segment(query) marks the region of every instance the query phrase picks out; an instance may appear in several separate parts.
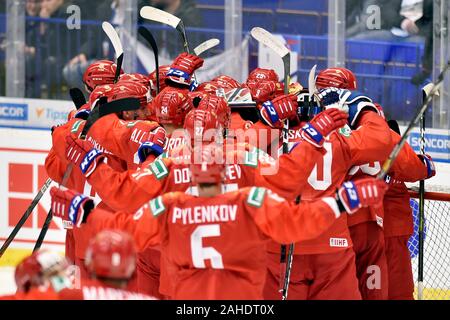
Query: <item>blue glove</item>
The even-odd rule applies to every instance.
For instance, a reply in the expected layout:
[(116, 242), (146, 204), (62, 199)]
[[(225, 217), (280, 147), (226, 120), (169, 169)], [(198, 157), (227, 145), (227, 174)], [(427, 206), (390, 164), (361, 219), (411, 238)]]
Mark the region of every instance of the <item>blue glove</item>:
[(424, 163), (427, 168), (427, 179), (432, 177), (435, 176), (436, 172), (435, 166), (433, 161), (430, 155), (426, 154), (424, 155), (418, 155), (418, 156)]
[(64, 191), (56, 187), (52, 187), (50, 191), (51, 199), (51, 208), (54, 216), (61, 218), (65, 229), (72, 229), (74, 224), (79, 228), (83, 222), (84, 224), (88, 215), (94, 207), (94, 201), (90, 198), (82, 194), (79, 194), (74, 191), (69, 189)]
[(163, 153), (166, 140), (166, 131), (162, 127), (158, 127), (150, 133), (147, 139), (138, 149), (137, 154), (141, 163), (145, 161), (149, 154), (153, 154), (157, 157)]
[(320, 99), (321, 105), (327, 109), (330, 108), (337, 108), (349, 114), (349, 124), (352, 128), (355, 124), (360, 114), (363, 109), (370, 109), (374, 111), (379, 115), (379, 110), (375, 106), (370, 98), (357, 91), (352, 91), (344, 89), (334, 88), (327, 88), (320, 91), (318, 95)]
[(143, 143), (142, 143), (137, 152), (140, 162), (141, 163), (143, 163), (147, 158), (150, 154), (154, 154), (156, 157), (162, 154), (164, 150), (161, 146), (152, 142), (148, 141), (147, 141)]

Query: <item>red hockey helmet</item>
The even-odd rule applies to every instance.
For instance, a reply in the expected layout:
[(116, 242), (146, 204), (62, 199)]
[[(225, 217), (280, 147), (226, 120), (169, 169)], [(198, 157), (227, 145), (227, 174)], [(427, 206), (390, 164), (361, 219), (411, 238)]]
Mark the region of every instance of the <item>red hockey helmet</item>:
[(90, 242), (86, 251), (85, 265), (89, 273), (98, 277), (117, 279), (130, 279), (134, 272), (136, 267), (136, 252), (133, 240), (129, 234), (120, 231), (104, 230), (97, 234)]
[(123, 111), (119, 117), (125, 120), (146, 120), (151, 119), (152, 113), (152, 107), (151, 103), (152, 98), (150, 94), (149, 87), (141, 83), (132, 81), (121, 81), (114, 85), (112, 91), (108, 95), (108, 101), (113, 101), (126, 98), (137, 98), (140, 102), (140, 106), (139, 110), (129, 111)]
[(259, 80), (273, 81), (278, 82), (279, 78), (275, 71), (273, 69), (255, 68), (249, 75), (247, 79), (247, 83), (249, 81), (261, 81)]
[[(160, 92), (167, 86), (165, 82), (167, 72), (169, 71), (170, 67), (170, 65), (164, 65), (159, 67), (159, 82)], [(157, 88), (156, 74), (156, 70), (153, 71), (153, 72), (149, 74), (151, 93), (153, 97), (156, 97), (157, 92), (156, 88)]]
[(213, 80), (211, 81), (216, 83), (218, 87), (222, 88), (227, 89), (239, 88), (241, 85), (239, 82), (229, 76), (225, 75), (221, 75), (212, 79)]
[[(18, 292), (28, 292), (32, 287), (36, 287), (42, 285), (47, 281), (52, 282), (52, 277), (58, 276), (65, 272), (69, 265), (69, 264), (65, 258), (57, 253), (46, 250), (40, 250), (27, 257), (18, 264), (15, 270), (15, 280)], [(61, 289), (60, 285), (68, 285), (68, 280), (67, 278), (62, 281), (58, 281), (54, 283), (51, 283), (55, 290), (58, 291)]]
[(191, 155), (190, 169), (192, 177), (192, 184), (200, 184), (204, 183), (217, 184), (222, 182), (224, 178), (225, 168), (225, 161), (222, 148), (217, 145), (213, 143), (206, 145), (202, 145), (195, 148), (194, 149)]
[(135, 73), (127, 74), (129, 73), (125, 73), (120, 76), (118, 83), (121, 82), (125, 81), (126, 82), (136, 82), (144, 85), (148, 87), (149, 89), (150, 85), (150, 78), (147, 76), (139, 73)]
[(317, 75), (316, 82), (316, 87), (319, 89), (330, 87), (352, 90), (357, 90), (356, 78), (353, 72), (348, 69), (344, 68), (329, 68), (324, 70), (323, 70)]
[(113, 101), (122, 99), (127, 98), (138, 98), (140, 102), (140, 107), (146, 107), (148, 103), (152, 100), (149, 90), (149, 87), (145, 85), (138, 82), (132, 81), (121, 81), (114, 85), (112, 91), (108, 93), (108, 97), (109, 97), (108, 101)]
[(96, 104), (98, 100), (102, 97), (108, 97), (110, 93), (111, 93), (113, 89), (113, 85), (108, 85), (100, 85), (95, 88), (91, 93), (89, 97), (89, 105), (91, 110)]
[(202, 98), (197, 108), (204, 110), (208, 110), (215, 113), (220, 125), (224, 128), (228, 128), (230, 124), (231, 114), (231, 110), (228, 106), (227, 102), (222, 97), (218, 97), (214, 95), (210, 94), (205, 94)]
[(214, 142), (218, 136), (221, 136), (221, 131), (219, 130), (220, 126), (219, 122), (215, 113), (207, 110), (193, 109), (186, 116), (184, 123), (184, 129), (188, 132), (191, 139), (191, 144), (193, 147), (196, 142)]
[(198, 92), (212, 94), (216, 94), (216, 90), (219, 89), (217, 82), (211, 81), (207, 81), (209, 82), (204, 82), (200, 84), (194, 92)]
[(159, 123), (164, 124), (171, 124), (177, 126), (182, 126), (186, 115), (193, 107), (191, 99), (189, 97), (187, 89), (182, 89), (170, 87), (167, 87), (159, 93), (153, 102), (153, 106), (156, 118)]
[[(84, 83), (90, 91), (93, 91), (98, 85), (113, 84), (115, 76), (117, 66), (114, 62), (107, 60), (101, 60), (95, 62), (88, 66), (88, 67), (83, 75), (83, 81)], [(121, 70), (121, 74), (124, 72)]]

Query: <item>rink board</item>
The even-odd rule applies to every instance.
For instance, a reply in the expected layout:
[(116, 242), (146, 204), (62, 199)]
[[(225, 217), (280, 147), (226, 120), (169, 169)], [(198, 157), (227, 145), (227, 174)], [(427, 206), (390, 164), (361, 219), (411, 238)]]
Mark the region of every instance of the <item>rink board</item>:
[[(51, 134), (49, 130), (25, 130), (0, 128), (0, 178), (0, 223), (0, 243), (4, 242), (11, 232), (14, 226), (23, 214), (47, 178), (44, 166), (45, 157), (51, 145)], [(16, 237), (0, 261), (0, 265), (14, 265), (33, 248), (50, 207), (50, 198), (48, 190)], [(65, 232), (59, 222), (55, 220), (51, 224), (45, 239), (43, 247), (48, 247), (60, 251), (64, 251)]]

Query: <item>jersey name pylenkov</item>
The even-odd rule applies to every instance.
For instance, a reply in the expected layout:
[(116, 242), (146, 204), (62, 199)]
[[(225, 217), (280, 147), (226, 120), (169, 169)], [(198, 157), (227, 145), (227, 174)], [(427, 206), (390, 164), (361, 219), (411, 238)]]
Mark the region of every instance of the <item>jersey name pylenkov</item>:
[(207, 206), (197, 206), (190, 208), (179, 208), (177, 207), (173, 208), (172, 223), (193, 224), (209, 223), (216, 222), (220, 222), (235, 221), (237, 212), (237, 205), (211, 205)]

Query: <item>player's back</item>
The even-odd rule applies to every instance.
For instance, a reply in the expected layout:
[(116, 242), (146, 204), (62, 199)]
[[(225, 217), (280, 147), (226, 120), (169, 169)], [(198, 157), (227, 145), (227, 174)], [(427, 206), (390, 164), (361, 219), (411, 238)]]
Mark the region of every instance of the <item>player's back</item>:
[(176, 266), (177, 270), (174, 281), (175, 299), (261, 299), (265, 275), (265, 243), (268, 238), (259, 230), (253, 219), (246, 211), (244, 204), (247, 196), (241, 191), (222, 194), (213, 198), (197, 197), (176, 192), (173, 197), (175, 200), (170, 202), (165, 222), (166, 231), (162, 241), (163, 250), (167, 250), (170, 261)]
[[(350, 158), (350, 152), (345, 140), (350, 133), (345, 127), (333, 133), (332, 133), (324, 144), (326, 152), (317, 162), (302, 189), (301, 201), (310, 201), (329, 196), (333, 197), (337, 189), (343, 183), (349, 168)], [(347, 225), (347, 215), (341, 215), (329, 229), (318, 238), (297, 243), (295, 247), (295, 254), (317, 254), (328, 253), (350, 247), (352, 245)], [(271, 242), (268, 251), (278, 253), (280, 250), (280, 246), (274, 242)]]

